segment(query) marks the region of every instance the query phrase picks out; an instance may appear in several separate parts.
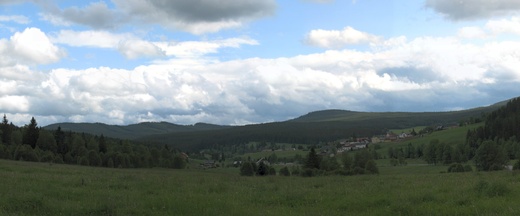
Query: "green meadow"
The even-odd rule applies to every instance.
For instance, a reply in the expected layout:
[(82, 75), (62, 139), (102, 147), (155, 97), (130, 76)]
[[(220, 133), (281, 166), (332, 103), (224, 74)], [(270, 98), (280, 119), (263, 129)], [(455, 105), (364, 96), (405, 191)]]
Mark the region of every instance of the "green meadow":
[(172, 169), (116, 169), (0, 160), (0, 215), (514, 215), (520, 213), (520, 173), (505, 171), (492, 172), (440, 173), (447, 169), (443, 166), (416, 165), (412, 166), (380, 166), (380, 175), (347, 176), (295, 177), (270, 176), (264, 177), (244, 177), (238, 175), (238, 169), (233, 168), (170, 170)]

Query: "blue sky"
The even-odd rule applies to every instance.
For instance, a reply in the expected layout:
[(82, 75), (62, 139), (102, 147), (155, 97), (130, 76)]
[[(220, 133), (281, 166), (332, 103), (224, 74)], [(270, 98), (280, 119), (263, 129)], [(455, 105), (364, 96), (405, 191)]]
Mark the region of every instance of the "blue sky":
[(365, 0), (344, 1), (332, 0), (304, 0), (286, 1), (264, 0), (223, 1), (201, 0), (159, 0), (155, 1), (133, 0), (83, 1), (45, 0), (0, 0), (0, 109), (14, 124), (25, 125), (33, 115), (41, 125), (59, 122), (101, 122), (111, 124), (130, 124), (145, 121), (165, 121), (182, 124), (201, 122), (236, 125), (287, 120), (316, 110), (339, 109), (362, 111), (449, 111), (484, 106), (520, 95), (520, 9), (520, 2), (513, 0), (490, 1), (484, 0), (460, 0), (385, 1)]

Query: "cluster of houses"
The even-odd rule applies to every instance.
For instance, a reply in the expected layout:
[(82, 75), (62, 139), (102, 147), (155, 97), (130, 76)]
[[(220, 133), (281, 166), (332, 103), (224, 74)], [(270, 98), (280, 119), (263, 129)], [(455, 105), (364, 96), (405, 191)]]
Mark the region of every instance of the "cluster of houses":
[(356, 141), (349, 141), (345, 139), (343, 140), (339, 140), (339, 143), (341, 147), (337, 149), (337, 153), (341, 153), (346, 151), (350, 151), (354, 150), (367, 148), (368, 145), (371, 144), (389, 142), (393, 142), (401, 140), (404, 140), (414, 136), (410, 133), (406, 133), (404, 132), (400, 134), (396, 134), (390, 131), (389, 130), (386, 134), (382, 135), (378, 135), (374, 136), (371, 138), (363, 137), (365, 138), (357, 138)]

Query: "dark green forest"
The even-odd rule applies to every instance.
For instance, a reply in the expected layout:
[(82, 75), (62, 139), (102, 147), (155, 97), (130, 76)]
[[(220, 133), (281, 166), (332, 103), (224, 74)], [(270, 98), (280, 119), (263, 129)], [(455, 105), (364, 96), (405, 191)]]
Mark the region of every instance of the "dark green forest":
[(74, 164), (90, 166), (126, 168), (164, 167), (169, 168), (185, 168), (188, 158), (180, 152), (166, 145), (161, 147), (140, 144), (132, 141), (105, 137), (104, 134), (100, 136), (61, 130), (61, 126), (54, 130), (46, 130), (38, 127), (36, 120), (33, 117), (28, 124), (22, 127), (18, 127), (9, 122), (5, 114), (0, 127), (1, 136), (0, 145), (0, 158), (7, 159), (40, 162)]
[[(495, 111), (491, 112), (487, 117), (485, 121), (485, 125), (474, 130), (468, 130), (466, 137), (466, 145), (468, 157), (474, 156), (477, 168), (483, 170), (491, 170), (502, 169), (505, 164), (510, 160), (516, 159), (520, 159), (520, 143), (518, 138), (520, 137), (520, 98), (516, 98), (511, 100), (504, 106)], [(516, 169), (520, 169), (520, 163), (516, 162), (513, 168)]]

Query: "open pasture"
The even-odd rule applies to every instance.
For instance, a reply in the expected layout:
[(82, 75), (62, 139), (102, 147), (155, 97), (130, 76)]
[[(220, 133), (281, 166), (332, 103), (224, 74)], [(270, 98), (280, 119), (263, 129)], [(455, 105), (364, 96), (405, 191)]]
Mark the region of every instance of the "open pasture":
[(446, 167), (425, 166), (381, 167), (381, 174), (360, 176), (329, 176), (308, 178), (275, 176), (263, 177), (242, 177), (226, 168), (202, 170), (198, 169), (178, 170), (156, 169), (114, 169), (0, 160), (0, 215), (346, 215), (513, 215), (520, 212), (520, 175), (516, 172), (502, 171), (498, 172), (440, 173)]

